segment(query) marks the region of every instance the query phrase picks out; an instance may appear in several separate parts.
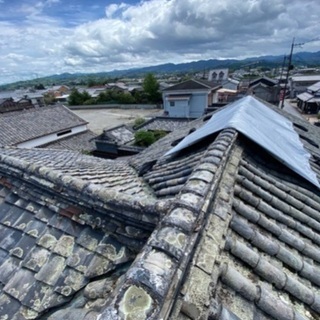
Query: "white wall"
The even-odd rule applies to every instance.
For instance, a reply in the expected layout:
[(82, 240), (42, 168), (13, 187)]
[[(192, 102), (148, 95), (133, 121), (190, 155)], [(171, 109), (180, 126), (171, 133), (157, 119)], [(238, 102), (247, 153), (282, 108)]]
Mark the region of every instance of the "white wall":
[[(73, 135), (87, 130), (87, 125), (81, 125), (76, 127), (72, 128), (70, 133), (64, 134), (60, 136), (58, 136), (59, 132), (40, 137), (27, 141), (21, 143), (16, 146), (19, 148), (32, 148), (47, 144)], [(69, 131), (67, 130), (61, 130), (60, 132)]]
[[(208, 105), (208, 98), (209, 90), (200, 90), (180, 91), (176, 91), (164, 92), (163, 97), (164, 111), (167, 111), (170, 117), (186, 117), (197, 118), (203, 115), (204, 111)], [(170, 101), (168, 101), (167, 96), (174, 95), (183, 95), (185, 94), (192, 94), (189, 100), (175, 100), (175, 106), (171, 107), (170, 105)]]
[(190, 100), (190, 110), (189, 117), (193, 118), (197, 118), (203, 115), (205, 110), (208, 106), (208, 92), (204, 93), (193, 94)]

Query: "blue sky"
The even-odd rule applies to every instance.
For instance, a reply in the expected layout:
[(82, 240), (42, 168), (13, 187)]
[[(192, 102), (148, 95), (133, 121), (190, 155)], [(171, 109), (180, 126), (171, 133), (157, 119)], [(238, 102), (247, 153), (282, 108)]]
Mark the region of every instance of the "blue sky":
[[(88, 0), (77, 1), (73, 0), (0, 0), (0, 84), (39, 77), (52, 74), (67, 72), (96, 72), (147, 66), (169, 62), (178, 63), (215, 58), (242, 58), (267, 54), (282, 55), (289, 52), (293, 36), (300, 43), (320, 36), (320, 25), (319, 20), (320, 0), (167, 0), (125, 1), (113, 0), (106, 1)], [(294, 50), (320, 51), (320, 41), (314, 41)]]

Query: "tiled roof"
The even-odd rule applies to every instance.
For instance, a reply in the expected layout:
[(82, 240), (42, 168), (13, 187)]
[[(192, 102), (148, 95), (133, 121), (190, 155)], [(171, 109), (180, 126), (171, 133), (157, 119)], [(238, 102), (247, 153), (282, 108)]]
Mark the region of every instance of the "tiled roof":
[(198, 80), (195, 80), (191, 79), (178, 84), (174, 85), (163, 90), (164, 92), (171, 91), (188, 90), (207, 89), (212, 89), (216, 87), (218, 88), (217, 84), (210, 81), (197, 79)]
[[(0, 310), (10, 318), (69, 319), (101, 320), (138, 319), (190, 319), (320, 319), (320, 190), (303, 178), (292, 171), (262, 148), (232, 128), (226, 128), (168, 157), (162, 156), (184, 137), (203, 125), (211, 115), (194, 121), (168, 135), (141, 153), (126, 161), (103, 160), (70, 151), (3, 149), (0, 156), (0, 230), (0, 292)], [(312, 156), (309, 163), (319, 179), (320, 167), (320, 133), (318, 128), (270, 105), (269, 107), (290, 119), (303, 144)]]
[(133, 141), (134, 139), (134, 131), (127, 126), (126, 125), (122, 125), (108, 130), (104, 130), (103, 134), (100, 137), (100, 139), (105, 140), (118, 144), (125, 144)]
[[(35, 319), (44, 314), (48, 315), (60, 306), (67, 309), (76, 292), (85, 310), (80, 311), (83, 317), (90, 311), (99, 310), (111, 292), (115, 283), (126, 268), (123, 263), (130, 263), (136, 254), (140, 250), (158, 221), (161, 210), (155, 209), (156, 203), (144, 182), (126, 162), (115, 162), (87, 156), (71, 151), (36, 149), (7, 149), (0, 149), (0, 315), (5, 319)], [(63, 314), (59, 319), (66, 319)]]
[(111, 191), (129, 195), (134, 195), (146, 198), (152, 196), (152, 192), (142, 178), (138, 177), (136, 171), (125, 161), (115, 161), (102, 159), (91, 156), (87, 156), (77, 152), (63, 150), (45, 149), (27, 149), (8, 148), (0, 150), (0, 154), (5, 155), (24, 162), (47, 168), (48, 170), (52, 170), (54, 175), (66, 175), (79, 180), (83, 183), (90, 183), (107, 189)]
[(1, 129), (0, 134), (0, 146), (11, 146), (26, 141), (63, 130), (72, 128), (76, 126), (88, 124), (88, 123), (63, 106), (46, 107), (33, 109), (22, 111), (18, 113), (16, 112), (0, 114), (0, 125)]
[(136, 129), (141, 130), (139, 129), (146, 130), (163, 130), (169, 132), (175, 131), (176, 130), (184, 126), (190, 122), (190, 120), (184, 118), (182, 119), (176, 118), (160, 117), (156, 117), (144, 123)]
[(95, 150), (95, 145), (94, 138), (97, 136), (92, 131), (88, 130), (87, 131), (67, 137), (45, 145), (40, 146), (42, 148), (57, 149), (61, 149), (68, 150), (84, 152), (85, 151), (89, 152)]

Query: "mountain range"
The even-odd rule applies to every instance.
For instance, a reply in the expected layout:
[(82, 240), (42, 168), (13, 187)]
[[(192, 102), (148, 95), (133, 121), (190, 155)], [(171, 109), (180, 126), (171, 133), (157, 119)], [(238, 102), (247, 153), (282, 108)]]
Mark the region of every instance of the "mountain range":
[[(114, 70), (109, 72), (89, 73), (68, 73), (58, 74), (26, 81), (22, 81), (10, 84), (0, 86), (0, 89), (4, 90), (27, 86), (33, 86), (41, 83), (45, 85), (60, 84), (65, 84), (73, 82), (77, 83), (82, 82), (86, 83), (89, 79), (96, 79), (109, 78), (111, 79), (123, 77), (140, 77), (148, 73), (153, 73), (158, 75), (165, 74), (180, 74), (202, 72), (216, 68), (228, 68), (232, 70), (249, 67), (278, 68), (282, 66), (284, 61), (284, 56), (278, 56), (266, 55), (264, 56), (247, 58), (242, 60), (232, 59), (217, 59), (203, 60), (177, 64), (169, 63), (153, 66), (123, 70)], [(295, 67), (299, 66), (310, 67), (320, 67), (320, 51), (316, 52), (299, 52), (292, 55), (292, 63)]]

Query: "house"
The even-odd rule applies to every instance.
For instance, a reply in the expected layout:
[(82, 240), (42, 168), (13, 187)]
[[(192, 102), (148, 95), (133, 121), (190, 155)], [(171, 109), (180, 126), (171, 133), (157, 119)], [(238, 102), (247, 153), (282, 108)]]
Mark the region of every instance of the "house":
[(186, 125), (190, 120), (183, 118), (171, 118), (164, 116), (165, 117), (158, 116), (160, 117), (155, 117), (146, 121), (142, 125), (131, 127), (127, 125), (122, 125), (109, 129), (103, 130), (103, 133), (95, 138), (96, 149), (93, 154), (100, 157), (111, 159), (136, 154), (144, 150), (144, 147), (135, 146), (135, 132), (142, 131), (161, 132), (169, 133), (178, 129)]
[(15, 101), (14, 100), (14, 99), (10, 97), (11, 98), (0, 98), (0, 113), (4, 113), (8, 112), (21, 110), (31, 108), (35, 107), (30, 103), (30, 101), (26, 104), (20, 104)]
[(46, 92), (51, 93), (56, 97), (60, 97), (64, 95), (69, 94), (71, 91), (69, 87), (65, 85), (55, 85), (50, 88), (47, 89)]
[(273, 104), (279, 104), (280, 98), (280, 87), (278, 84), (277, 80), (275, 80), (264, 76), (250, 82), (248, 90), (249, 93), (261, 99)]
[(196, 118), (202, 116), (205, 112), (206, 108), (212, 104), (216, 90), (220, 88), (220, 85), (204, 80), (198, 80), (191, 79), (178, 84), (172, 86), (163, 90), (163, 100), (164, 110), (166, 114), (170, 117), (187, 118)]
[(229, 70), (226, 68), (222, 69), (213, 69), (208, 72), (208, 81), (212, 81), (221, 82), (227, 80), (228, 80)]
[(297, 106), (301, 111), (303, 113), (312, 114), (316, 114), (319, 112), (320, 108), (320, 81), (316, 83), (307, 88), (306, 92), (302, 93), (297, 96)]
[(3, 95), (3, 98), (0, 98), (0, 113), (23, 110), (27, 109), (44, 107), (43, 106), (45, 105), (43, 96), (40, 94), (28, 93), (30, 94), (21, 95), (15, 96), (17, 95), (6, 95), (8, 96)]
[(110, 129), (103, 130), (103, 133), (95, 138), (96, 149), (93, 154), (100, 157), (111, 159), (136, 154), (144, 149), (133, 145), (134, 141), (134, 130), (130, 127), (126, 125), (121, 125)]
[(12, 112), (8, 112), (0, 114), (0, 146), (14, 146), (18, 148), (29, 148), (46, 147), (64, 149), (93, 151), (95, 142), (91, 141), (95, 136), (87, 127), (88, 122), (75, 115), (72, 111), (61, 105), (47, 107), (37, 108)]
[(125, 160), (115, 161), (94, 158), (77, 152), (57, 150), (2, 148), (0, 152), (0, 308), (3, 319), (94, 320), (146, 319), (150, 320), (249, 319), (319, 319), (320, 313), (320, 196), (319, 183), (320, 163), (319, 150), (320, 140), (319, 129), (305, 121), (249, 95), (214, 113), (192, 121), (163, 138), (141, 153)]
[(290, 97), (290, 98), (294, 98), (298, 95), (306, 91), (308, 87), (320, 81), (320, 76), (319, 74), (317, 75), (301, 75), (293, 76), (289, 79)]
[(213, 103), (218, 104), (224, 103), (225, 104), (233, 101), (237, 98), (238, 92), (237, 90), (225, 89), (226, 88), (221, 88), (217, 90), (217, 94), (215, 97), (215, 101), (214, 99)]
[(222, 84), (222, 88), (230, 90), (238, 91), (239, 89), (240, 81), (239, 81), (235, 79), (229, 78), (226, 80), (222, 81), (221, 86)]

